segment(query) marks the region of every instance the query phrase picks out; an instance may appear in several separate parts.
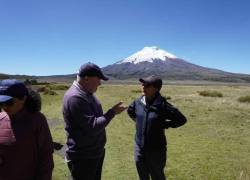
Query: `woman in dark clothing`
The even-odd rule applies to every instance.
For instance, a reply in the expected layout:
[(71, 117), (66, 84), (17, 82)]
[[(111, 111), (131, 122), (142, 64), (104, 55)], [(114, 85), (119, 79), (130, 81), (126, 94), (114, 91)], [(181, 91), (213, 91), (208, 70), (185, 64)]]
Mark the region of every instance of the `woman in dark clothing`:
[(127, 111), (130, 117), (134, 120), (136, 124), (135, 145), (135, 160), (138, 174), (141, 180), (150, 180), (150, 176), (152, 180), (165, 180), (164, 169), (166, 162), (166, 139), (164, 129), (170, 128), (176, 128), (185, 124), (187, 120), (183, 114), (176, 108), (167, 102), (165, 98), (161, 96), (160, 92), (162, 85), (162, 80), (155, 76), (149, 76), (149, 77), (138, 80), (142, 83), (144, 95), (132, 102)]
[(53, 147), (51, 134), (45, 117), (40, 111), (41, 107), (41, 100), (39, 94), (27, 88), (21, 81), (8, 79), (0, 81), (0, 110), (1, 108), (0, 117), (0, 179), (7, 180), (51, 180), (52, 176), (52, 171), (54, 166), (53, 159)]

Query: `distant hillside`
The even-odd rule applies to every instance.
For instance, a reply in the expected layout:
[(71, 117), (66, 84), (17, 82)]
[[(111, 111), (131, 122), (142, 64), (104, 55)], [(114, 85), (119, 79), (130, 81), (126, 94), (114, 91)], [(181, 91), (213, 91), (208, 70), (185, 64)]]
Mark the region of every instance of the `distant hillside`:
[(3, 79), (18, 79), (23, 80), (30, 79), (34, 79), (40, 82), (48, 82), (65, 83), (70, 83), (76, 78), (76, 74), (62, 75), (43, 76), (36, 76), (20, 75), (15, 75), (1, 74), (0, 72), (0, 80)]
[(39, 76), (37, 77), (38, 81), (54, 82), (61, 83), (71, 83), (75, 80), (77, 75), (75, 74), (70, 74), (66, 75), (61, 75), (45, 76)]
[[(119, 82), (123, 81), (130, 82), (137, 80), (139, 78), (148, 76), (153, 74), (160, 76), (163, 80), (168, 81), (173, 81), (206, 82), (215, 82), (238, 83), (250, 83), (250, 75), (245, 74), (241, 74), (226, 72), (221, 70), (203, 67), (189, 62), (174, 55), (164, 50), (162, 50), (156, 47), (145, 47), (145, 48), (118, 62), (107, 66), (103, 68), (104, 73), (110, 77), (110, 82)], [(0, 74), (0, 79), (10, 78), (23, 79), (36, 79), (37, 81), (44, 82), (70, 83), (76, 78), (76, 74), (61, 75), (45, 76), (36, 76), (16, 75), (12, 75)]]
[(0, 73), (0, 79), (11, 79), (9, 78), (14, 79), (35, 79), (38, 77), (36, 76), (21, 75), (14, 75), (4, 74)]
[(9, 75), (3, 74), (0, 73), (0, 79), (8, 79), (9, 77)]

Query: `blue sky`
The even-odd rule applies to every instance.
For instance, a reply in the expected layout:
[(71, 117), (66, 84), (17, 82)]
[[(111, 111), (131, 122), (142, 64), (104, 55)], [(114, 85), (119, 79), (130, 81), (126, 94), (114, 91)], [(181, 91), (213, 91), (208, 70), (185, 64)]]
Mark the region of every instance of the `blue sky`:
[(250, 74), (250, 0), (245, 0), (0, 0), (0, 73), (36, 75), (50, 75), (75, 73), (80, 65), (86, 62), (91, 61), (102, 67), (112, 64), (127, 57), (146, 46), (156, 46), (190, 62), (199, 65), (231, 72)]

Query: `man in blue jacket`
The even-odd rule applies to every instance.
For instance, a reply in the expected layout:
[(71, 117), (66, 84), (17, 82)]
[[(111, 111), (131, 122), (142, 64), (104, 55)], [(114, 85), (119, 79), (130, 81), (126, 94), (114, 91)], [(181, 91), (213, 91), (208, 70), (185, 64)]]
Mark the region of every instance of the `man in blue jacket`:
[(100, 180), (105, 151), (104, 147), (106, 142), (106, 135), (105, 128), (115, 116), (125, 110), (126, 108), (121, 102), (115, 105), (105, 113), (103, 113), (102, 107), (100, 102), (94, 95), (99, 85), (101, 85), (101, 80), (108, 80), (108, 78), (104, 75), (99, 67), (92, 63), (86, 63), (81, 66), (78, 73), (77, 78), (64, 96), (63, 109), (63, 113), (67, 138), (67, 142), (66, 159), (69, 169), (74, 180)]
[(130, 117), (134, 120), (136, 124), (135, 145), (135, 160), (138, 174), (141, 180), (150, 180), (150, 176), (152, 180), (165, 180), (164, 169), (166, 162), (166, 139), (164, 129), (171, 128), (176, 128), (185, 124), (187, 120), (183, 114), (176, 108), (167, 102), (165, 98), (161, 96), (160, 92), (162, 85), (162, 79), (156, 76), (148, 76), (150, 77), (138, 79), (142, 83), (144, 95), (132, 102), (127, 111)]

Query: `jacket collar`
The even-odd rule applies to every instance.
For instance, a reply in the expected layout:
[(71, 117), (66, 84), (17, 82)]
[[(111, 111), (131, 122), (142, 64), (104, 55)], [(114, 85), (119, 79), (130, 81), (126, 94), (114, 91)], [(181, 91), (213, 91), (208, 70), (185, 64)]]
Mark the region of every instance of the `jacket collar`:
[(74, 81), (73, 84), (74, 87), (83, 94), (86, 95), (92, 95), (92, 93), (90, 93), (84, 89), (84, 87), (76, 81)]
[(7, 116), (9, 115), (5, 112), (3, 111), (1, 112), (0, 113), (0, 121), (3, 119)]
[[(150, 105), (152, 106), (156, 106), (162, 103), (162, 97), (160, 93), (159, 92), (155, 95), (157, 96), (155, 97), (152, 104)], [(146, 98), (144, 94), (143, 96), (141, 96), (140, 101), (144, 106), (148, 105), (146, 103)]]

